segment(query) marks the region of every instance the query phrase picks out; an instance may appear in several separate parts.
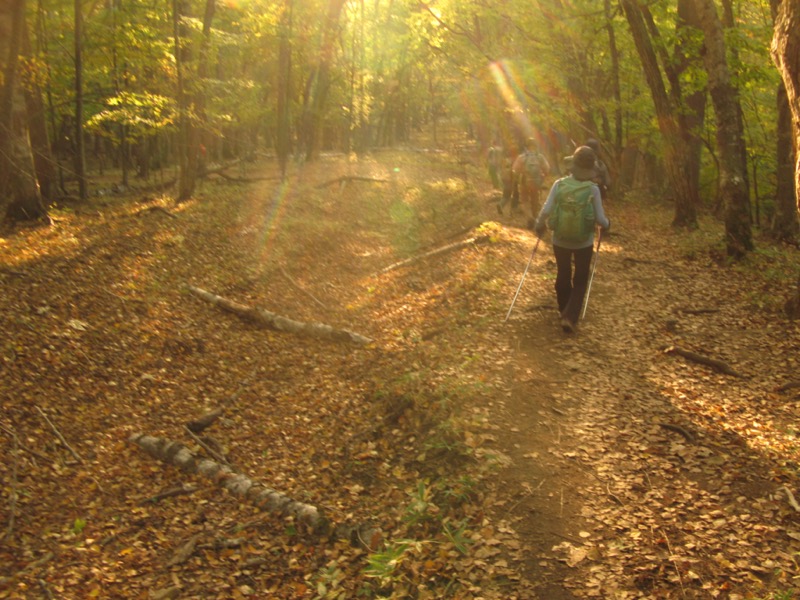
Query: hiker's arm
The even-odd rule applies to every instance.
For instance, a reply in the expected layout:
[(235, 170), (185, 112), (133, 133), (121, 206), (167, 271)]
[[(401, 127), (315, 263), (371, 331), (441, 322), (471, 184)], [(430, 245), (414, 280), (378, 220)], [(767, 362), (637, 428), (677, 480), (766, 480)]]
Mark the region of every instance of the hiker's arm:
[(606, 216), (603, 207), (599, 186), (593, 185), (591, 189), (595, 214), (595, 222), (602, 228), (607, 230), (610, 226), (610, 221)]

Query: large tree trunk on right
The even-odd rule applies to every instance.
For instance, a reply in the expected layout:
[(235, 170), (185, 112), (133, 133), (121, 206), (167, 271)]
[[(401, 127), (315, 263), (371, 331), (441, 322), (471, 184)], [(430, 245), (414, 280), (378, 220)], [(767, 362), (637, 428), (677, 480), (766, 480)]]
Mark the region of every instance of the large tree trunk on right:
[(0, 92), (0, 210), (11, 220), (23, 220), (47, 217), (47, 213), (43, 205), (36, 177), (29, 135), (27, 113), (24, 97), (18, 78), (18, 59), (21, 48), (25, 0), (14, 0), (8, 3), (0, 3), (0, 60), (3, 64), (4, 84)]
[(636, 0), (620, 0), (625, 13), (643, 68), (646, 81), (650, 90), (664, 143), (664, 160), (665, 168), (674, 196), (675, 210), (673, 226), (697, 227), (697, 207), (699, 203), (698, 189), (690, 184), (690, 174), (686, 172), (684, 157), (691, 151), (686, 132), (680, 127), (678, 111), (668, 96), (662, 77), (654, 47), (646, 26), (641, 7)]
[[(792, 126), (792, 132), (794, 137), (795, 157), (795, 194), (798, 204), (798, 211), (800, 211), (800, 0), (782, 0), (777, 12), (771, 49), (773, 60), (781, 74), (786, 91), (789, 105), (793, 117)], [(786, 309), (789, 316), (795, 318), (800, 316), (800, 279), (793, 297), (787, 302)]]
[[(776, 135), (776, 175), (775, 212), (770, 227), (770, 233), (775, 239), (787, 241), (794, 241), (800, 232), (800, 220), (798, 216), (800, 206), (795, 189), (795, 162), (797, 158), (797, 148), (793, 145), (792, 115), (785, 84), (783, 80), (778, 84), (777, 97), (778, 119)], [(770, 5), (774, 24), (777, 23), (778, 13), (781, 0), (771, 0)]]

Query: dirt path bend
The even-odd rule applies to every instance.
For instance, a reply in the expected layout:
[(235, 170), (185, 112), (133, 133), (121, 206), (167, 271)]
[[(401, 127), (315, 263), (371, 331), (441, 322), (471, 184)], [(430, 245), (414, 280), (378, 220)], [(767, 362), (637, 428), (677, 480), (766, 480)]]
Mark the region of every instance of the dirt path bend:
[[(796, 451), (791, 423), (797, 418), (797, 407), (772, 393), (776, 385), (796, 375), (796, 367), (785, 355), (787, 346), (798, 349), (798, 328), (753, 307), (752, 293), (734, 268), (723, 268), (679, 246), (678, 237), (644, 231), (633, 206), (615, 218), (615, 231), (603, 244), (586, 318), (576, 336), (565, 335), (559, 328), (552, 285), (555, 269), (550, 247), (540, 248), (509, 323), (497, 325), (498, 339), (505, 339), (507, 396), (495, 409), (498, 449), (511, 459), (498, 476), (506, 501), (498, 503), (495, 518), (519, 533), (531, 597), (552, 600), (575, 598), (744, 598), (770, 590), (792, 591), (797, 568), (791, 554), (798, 549), (798, 518), (781, 486), (796, 490), (797, 472), (790, 467)], [(742, 377), (727, 375), (663, 350), (673, 345), (726, 362)], [(768, 448), (783, 448), (787, 452), (779, 457)], [(670, 230), (664, 213), (661, 232)]]

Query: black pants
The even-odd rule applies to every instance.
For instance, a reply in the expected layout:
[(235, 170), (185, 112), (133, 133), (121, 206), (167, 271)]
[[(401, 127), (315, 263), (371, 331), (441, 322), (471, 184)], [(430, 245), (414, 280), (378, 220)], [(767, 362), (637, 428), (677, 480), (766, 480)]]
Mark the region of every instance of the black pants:
[[(575, 250), (554, 246), (554, 253), (557, 265), (557, 273), (555, 285), (558, 306), (562, 316), (574, 324), (579, 320), (590, 272), (590, 267), (593, 254), (593, 247), (591, 246)], [(574, 258), (574, 274), (573, 271), (573, 256)]]

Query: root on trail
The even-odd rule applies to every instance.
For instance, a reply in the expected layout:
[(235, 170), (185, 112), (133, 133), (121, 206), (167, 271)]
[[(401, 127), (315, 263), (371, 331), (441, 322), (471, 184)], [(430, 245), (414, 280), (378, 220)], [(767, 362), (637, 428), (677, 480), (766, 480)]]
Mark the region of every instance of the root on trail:
[(670, 346), (663, 351), (668, 354), (677, 354), (695, 362), (709, 366), (719, 372), (736, 377), (741, 377), (743, 376), (725, 362), (690, 351), (674, 346)]

